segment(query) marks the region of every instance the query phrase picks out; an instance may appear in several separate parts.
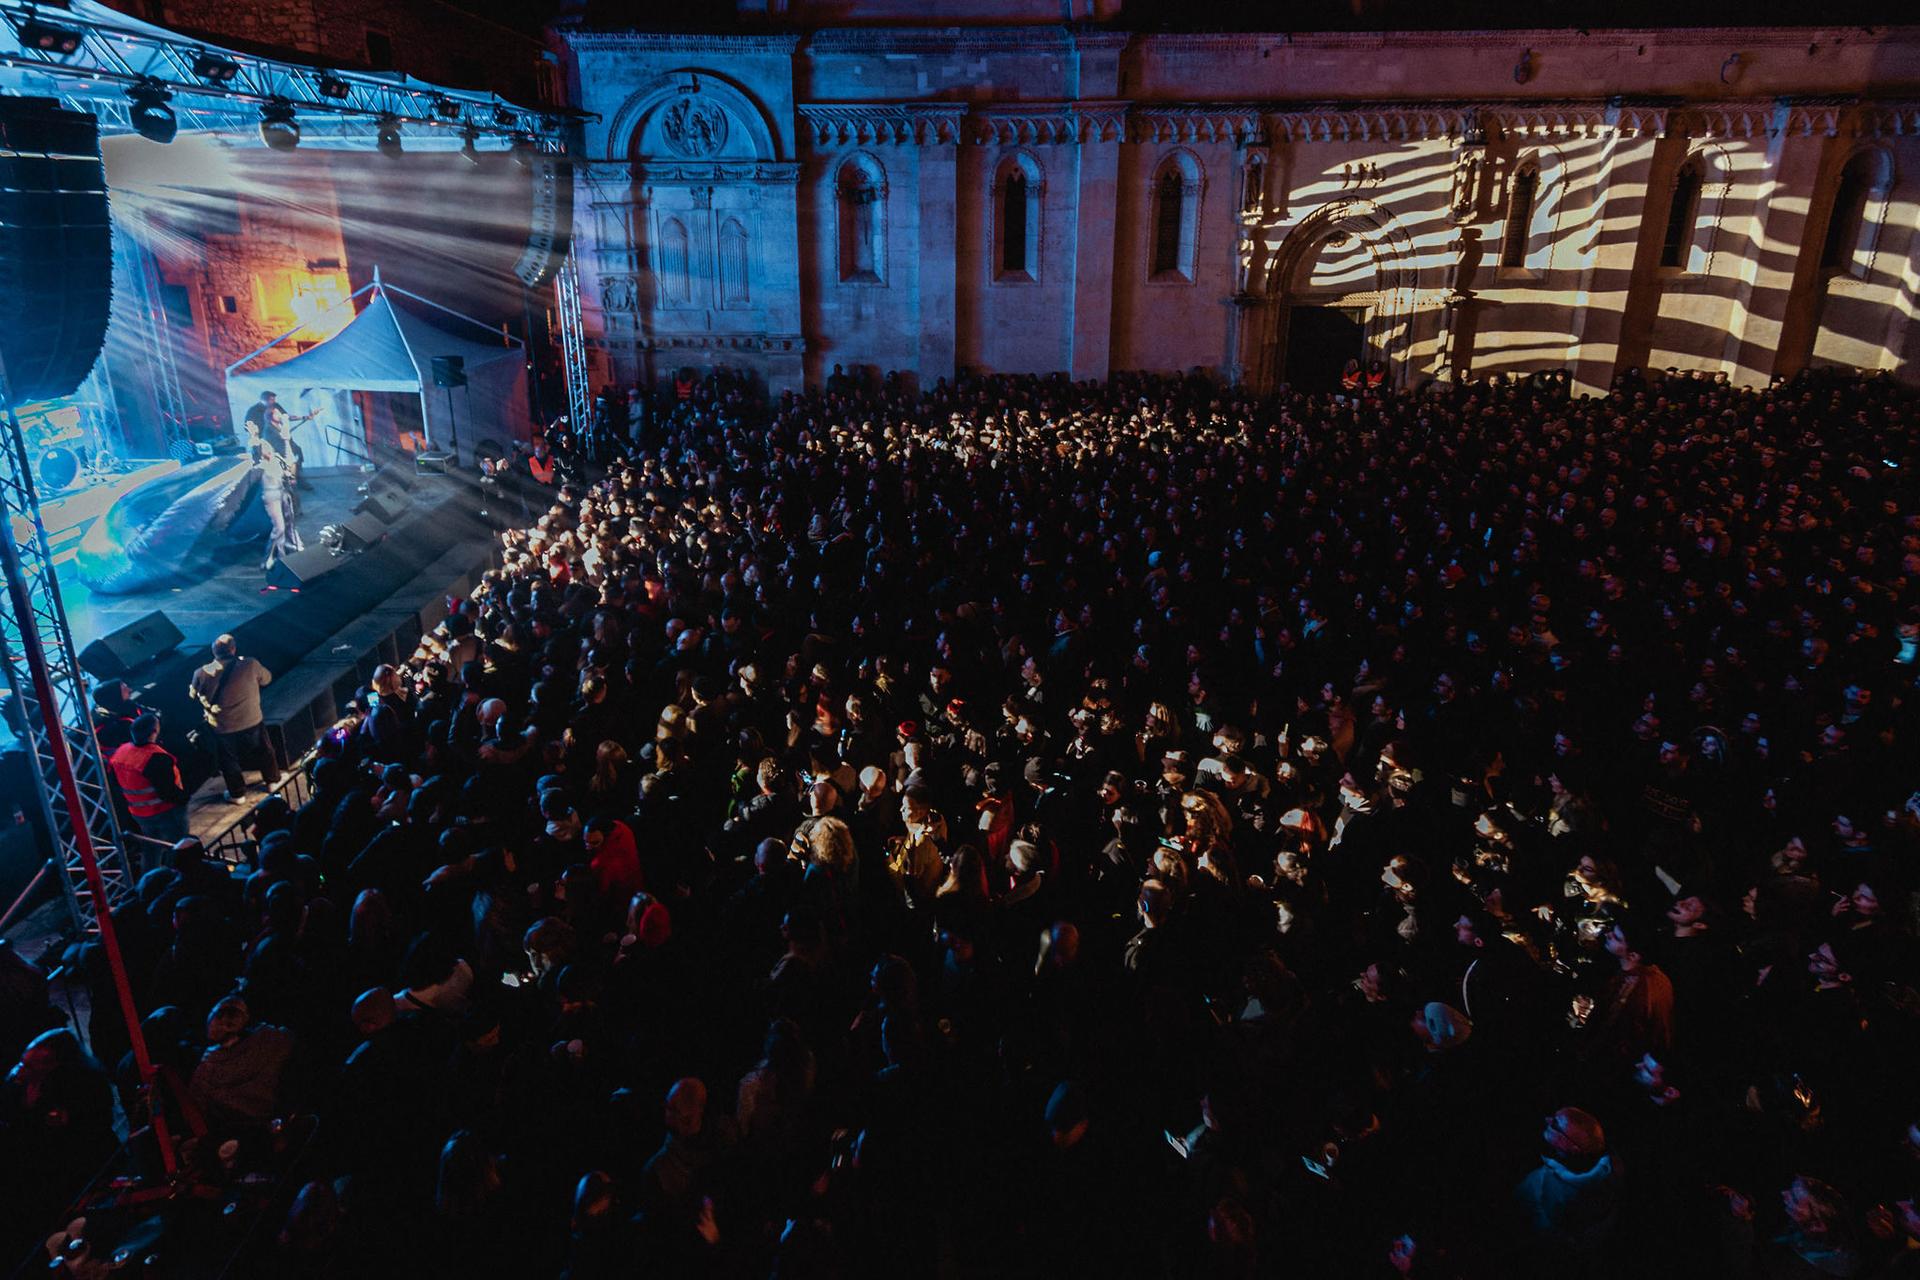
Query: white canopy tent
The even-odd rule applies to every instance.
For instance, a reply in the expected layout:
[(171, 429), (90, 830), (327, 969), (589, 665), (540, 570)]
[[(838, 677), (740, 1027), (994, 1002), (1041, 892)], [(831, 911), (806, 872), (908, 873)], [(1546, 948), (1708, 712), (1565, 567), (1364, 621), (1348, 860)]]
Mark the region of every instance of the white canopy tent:
[[(486, 324), (383, 281), (377, 268), (372, 282), (338, 305), (350, 306), (365, 297), (359, 313), (334, 336), (291, 358), (274, 362), (282, 347), (304, 330), (296, 328), (227, 368), (227, 392), (233, 429), (244, 440), (244, 414), (265, 390), (275, 391), (279, 404), (296, 419), (312, 413), (311, 425), (297, 426), (294, 436), (310, 468), (337, 468), (391, 460), (396, 454), (431, 449), (469, 460), (483, 441), (504, 453), (514, 441), (530, 440), (533, 428), (527, 400), (526, 361), (522, 344)], [(465, 386), (436, 386), (435, 362), (448, 357), (460, 360)], [(374, 396), (355, 393), (382, 393), (407, 397), (407, 402), (383, 406)]]

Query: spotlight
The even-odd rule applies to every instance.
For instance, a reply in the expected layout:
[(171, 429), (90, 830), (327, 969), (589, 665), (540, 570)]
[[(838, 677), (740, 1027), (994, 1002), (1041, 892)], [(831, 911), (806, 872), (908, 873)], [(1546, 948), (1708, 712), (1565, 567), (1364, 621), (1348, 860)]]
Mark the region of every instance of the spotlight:
[(393, 158), (404, 154), (399, 121), (391, 115), (381, 117), (377, 127), (376, 142), (377, 150), (383, 155)]
[(463, 140), (460, 153), (471, 163), (477, 166), (481, 161), (481, 156), (477, 146), (478, 131), (470, 126), (463, 131)]
[(351, 95), (351, 84), (335, 73), (328, 71), (321, 74), (317, 86), (318, 92), (324, 97), (334, 100), (343, 100)]
[(292, 106), (284, 99), (277, 98), (270, 101), (262, 110), (259, 131), (262, 142), (270, 149), (278, 151), (291, 151), (300, 144), (301, 131)]
[(501, 128), (511, 127), (516, 121), (516, 114), (505, 105), (501, 104), (495, 107), (493, 114), (494, 123)]
[(25, 47), (64, 58), (72, 55), (78, 51), (83, 40), (83, 33), (79, 30), (48, 22), (36, 16), (30, 16), (18, 24), (18, 37)]
[(130, 120), (137, 133), (153, 142), (165, 144), (172, 142), (177, 134), (178, 123), (174, 112), (168, 105), (172, 95), (157, 81), (148, 77), (126, 91), (131, 103)]
[(203, 49), (196, 58), (192, 68), (195, 76), (205, 81), (218, 85), (227, 85), (237, 76), (241, 68), (238, 62)]
[(459, 117), (461, 110), (460, 104), (450, 98), (443, 96), (437, 96), (434, 101), (432, 109), (437, 116), (444, 120), (454, 120)]

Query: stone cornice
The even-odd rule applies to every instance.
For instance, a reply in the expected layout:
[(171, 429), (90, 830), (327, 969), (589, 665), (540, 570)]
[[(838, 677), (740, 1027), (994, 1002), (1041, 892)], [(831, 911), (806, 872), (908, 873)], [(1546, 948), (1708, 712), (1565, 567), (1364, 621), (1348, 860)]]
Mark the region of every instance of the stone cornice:
[(964, 120), (966, 140), (977, 145), (1037, 145), (1119, 141), (1124, 138), (1129, 104), (1118, 100), (1097, 101), (1016, 103), (977, 105)]
[(634, 183), (736, 183), (757, 182), (773, 184), (792, 184), (798, 181), (800, 166), (797, 162), (749, 160), (721, 161), (682, 161), (651, 159), (630, 166)]
[(1162, 106), (1136, 106), (1128, 115), (1128, 139), (1137, 143), (1230, 143), (1249, 145), (1266, 142), (1267, 132), (1262, 111), (1225, 104), (1191, 104)]
[(1778, 102), (1772, 100), (1687, 104), (1668, 101), (1580, 100), (1530, 102), (1408, 102), (1357, 104), (1217, 103), (1133, 103), (1114, 101), (959, 104), (874, 103), (802, 104), (797, 110), (815, 146), (948, 144), (957, 137), (972, 144), (1047, 145), (1123, 140), (1148, 144), (1364, 143), (1453, 140), (1479, 129), (1492, 137), (1598, 136), (1610, 133), (1665, 136), (1671, 130), (1695, 137), (1836, 136), (1856, 114), (1863, 123), (1850, 131), (1881, 135), (1915, 131), (1912, 104), (1876, 104), (1864, 113), (1845, 100)]
[(706, 33), (677, 34), (623, 30), (587, 30), (562, 26), (554, 29), (570, 48), (580, 52), (610, 50), (676, 53), (726, 54), (736, 56), (759, 54), (790, 56), (799, 43), (799, 37), (792, 33), (737, 35)]
[(1857, 27), (1837, 24), (1825, 26), (1646, 28), (1590, 28), (1584, 33), (1568, 28), (1453, 30), (1400, 30), (1340, 32), (1179, 32), (1143, 33), (1140, 38), (1147, 46), (1175, 50), (1269, 49), (1283, 47), (1336, 49), (1344, 51), (1402, 46), (1467, 46), (1478, 48), (1509, 43), (1540, 49), (1600, 49), (1642, 44), (1717, 48), (1728, 47), (1730, 38), (1743, 48), (1776, 47), (1805, 49), (1811, 42), (1831, 43), (1837, 34), (1850, 44), (1896, 46), (1912, 44), (1920, 33), (1918, 26), (1882, 26), (1872, 35)]
[(1862, 104), (1855, 114), (1854, 135), (1873, 138), (1912, 137), (1920, 134), (1920, 101), (1876, 102)]
[(932, 145), (957, 143), (966, 106), (955, 104), (802, 104), (796, 107), (804, 128), (802, 133), (817, 147), (856, 145)]
[(869, 27), (865, 28), (824, 28), (811, 33), (806, 39), (806, 51), (811, 54), (928, 53), (976, 52), (1059, 52), (1071, 47), (1083, 33), (1075, 33), (1055, 24), (1025, 27), (1009, 26), (926, 28)]

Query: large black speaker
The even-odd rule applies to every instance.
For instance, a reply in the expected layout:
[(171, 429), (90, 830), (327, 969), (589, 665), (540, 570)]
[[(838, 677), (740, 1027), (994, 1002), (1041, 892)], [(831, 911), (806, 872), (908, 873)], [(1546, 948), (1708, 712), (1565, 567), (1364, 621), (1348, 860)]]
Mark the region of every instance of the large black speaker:
[(531, 289), (551, 280), (569, 253), (573, 212), (573, 173), (570, 161), (562, 157), (543, 155), (532, 166), (532, 208), (528, 240), (515, 268), (516, 274)]
[(0, 346), (13, 401), (18, 404), (73, 394), (94, 365), (102, 349), (108, 324), (112, 286), (111, 221), (96, 119), (92, 114), (67, 110), (48, 97), (0, 97)]
[(353, 515), (369, 515), (383, 524), (394, 524), (404, 515), (409, 499), (403, 491), (385, 488), (370, 492), (353, 507)]
[(354, 515), (341, 526), (342, 546), (347, 551), (363, 551), (381, 540), (387, 534), (386, 523), (368, 511)]
[(164, 612), (156, 611), (87, 645), (78, 656), (80, 668), (99, 679), (122, 677), (164, 654), (171, 652), (183, 642), (183, 634)]
[(431, 365), (434, 386), (443, 388), (460, 387), (467, 385), (468, 380), (464, 370), (464, 357), (456, 355), (432, 356)]
[(323, 546), (315, 546), (291, 554), (276, 562), (268, 574), (267, 580), (269, 585), (277, 588), (299, 590), (331, 572), (342, 563), (342, 559)]

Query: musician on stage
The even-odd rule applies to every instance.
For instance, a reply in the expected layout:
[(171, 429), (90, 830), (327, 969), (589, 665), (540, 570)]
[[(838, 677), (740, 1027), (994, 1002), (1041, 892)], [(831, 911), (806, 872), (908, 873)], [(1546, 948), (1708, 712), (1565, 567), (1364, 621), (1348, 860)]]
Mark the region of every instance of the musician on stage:
[(304, 545), (295, 525), (297, 511), (288, 461), (272, 446), (264, 446), (256, 452), (256, 466), (260, 473), (262, 501), (270, 521), (271, 528), (268, 549), (263, 568), (270, 571), (277, 559), (284, 559), (289, 553), (304, 550)]
[(311, 488), (303, 474), (304, 454), (293, 438), (294, 427), (313, 419), (319, 413), (316, 409), (298, 417), (291, 416), (278, 402), (276, 392), (267, 390), (262, 392), (259, 400), (247, 410), (245, 417), (250, 444), (256, 439), (279, 452), (287, 467), (288, 478), (293, 486), (303, 490)]

